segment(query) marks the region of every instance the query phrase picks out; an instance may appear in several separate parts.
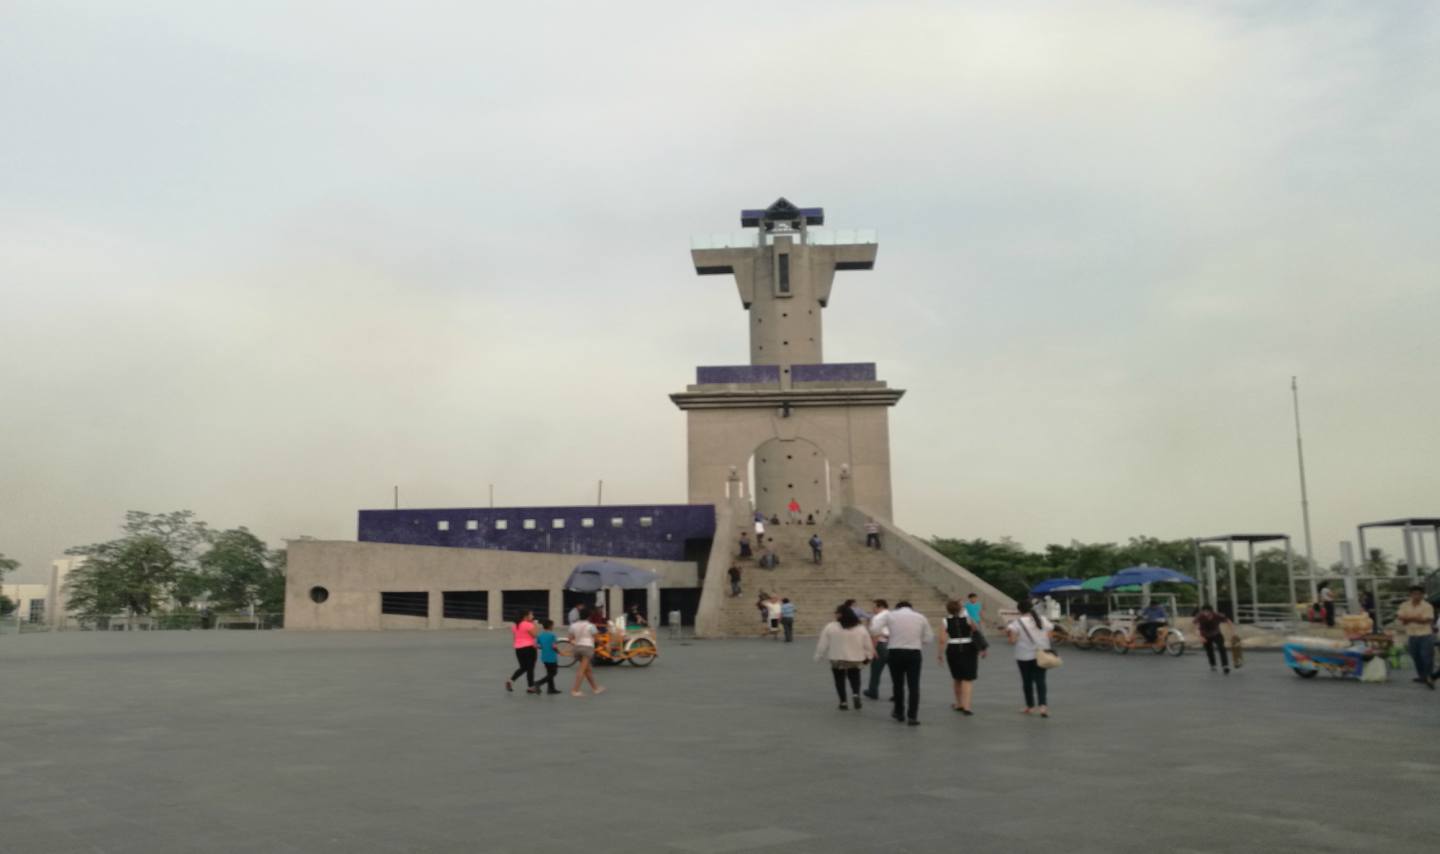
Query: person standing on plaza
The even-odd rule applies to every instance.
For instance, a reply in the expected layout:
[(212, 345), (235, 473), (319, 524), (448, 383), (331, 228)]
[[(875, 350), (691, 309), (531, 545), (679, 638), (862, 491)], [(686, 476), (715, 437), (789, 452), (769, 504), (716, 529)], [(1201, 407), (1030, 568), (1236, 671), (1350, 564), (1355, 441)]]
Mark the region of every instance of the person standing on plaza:
[(569, 626), (569, 637), (576, 662), (576, 675), (571, 693), (574, 698), (582, 696), (582, 685), (587, 682), (591, 688), (592, 694), (598, 695), (606, 690), (597, 683), (593, 674), (593, 661), (595, 654), (598, 626), (605, 624), (603, 611), (582, 609), (581, 618)]
[(1319, 583), (1318, 592), (1320, 605), (1323, 613), (1325, 625), (1328, 627), (1334, 627), (1335, 623), (1335, 597), (1328, 581)]
[(817, 565), (822, 563), (823, 557), (823, 542), (817, 532), (811, 536), (808, 543), (812, 551), (812, 562)]
[(924, 643), (935, 641), (935, 635), (927, 619), (913, 609), (908, 601), (902, 601), (888, 614), (887, 623), (890, 633), (888, 659), (893, 691), (893, 706), (892, 717), (898, 722), (905, 722), (912, 726), (918, 725), (919, 691)]
[(1226, 616), (1214, 610), (1209, 604), (1201, 606), (1194, 619), (1195, 626), (1202, 639), (1211, 672), (1215, 672), (1217, 652), (1225, 676), (1230, 673), (1230, 666), (1224, 634), (1222, 628), (1224, 624), (1230, 622)]
[(741, 587), (741, 571), (737, 565), (732, 564), (728, 571), (728, 576), (731, 589), (731, 594), (732, 598), (740, 596), (742, 592)]
[(1040, 667), (1036, 660), (1040, 650), (1050, 650), (1050, 635), (1055, 626), (1037, 612), (1033, 600), (1025, 598), (1018, 603), (1019, 617), (1007, 625), (1006, 630), (1013, 645), (1022, 681), (1022, 688), (1026, 705), (1022, 711), (1026, 714), (1038, 711), (1041, 717), (1048, 718), (1046, 670)]
[(505, 682), (506, 691), (513, 691), (513, 681), (522, 675), (526, 677), (527, 693), (537, 693), (534, 673), (537, 659), (536, 638), (538, 630), (531, 611), (526, 609), (512, 625), (514, 653), (519, 667)]
[(983, 619), (984, 607), (976, 592), (970, 592), (967, 596), (964, 608), (974, 630), (979, 631), (983, 625)]
[(863, 666), (874, 658), (874, 648), (869, 633), (851, 609), (842, 606), (836, 610), (836, 620), (826, 625), (819, 636), (815, 653), (815, 661), (829, 660), (836, 691), (839, 697), (839, 709), (848, 710), (847, 682), (856, 710), (862, 709), (860, 671)]
[(973, 684), (978, 675), (978, 659), (982, 654), (974, 640), (975, 629), (961, 602), (953, 599), (946, 604), (947, 615), (943, 629), (943, 646), (937, 649), (937, 661), (947, 664), (952, 678), (955, 701), (951, 708), (967, 716), (973, 715), (972, 704)]
[(787, 506), (788, 518), (789, 524), (799, 524), (801, 519), (801, 507), (797, 500), (793, 496)]
[(867, 626), (876, 653), (870, 664), (869, 683), (864, 695), (873, 700), (877, 700), (881, 678), (888, 662), (888, 647), (889, 631), (887, 623), (889, 611), (887, 600), (877, 598), (873, 603), (875, 610), (868, 620)]
[(555, 686), (555, 679), (558, 673), (558, 657), (556, 647), (556, 636), (553, 631), (553, 622), (547, 618), (540, 621), (542, 629), (535, 639), (539, 654), (539, 659), (545, 670), (545, 675), (535, 686), (535, 693), (540, 693), (543, 686), (547, 695), (554, 695), (562, 693)]
[(793, 641), (793, 636), (796, 608), (789, 598), (782, 598), (780, 605), (780, 620), (783, 628), (784, 642), (789, 643)]
[(865, 525), (866, 541), (865, 540), (866, 547), (880, 549), (881, 547), (879, 533), (879, 527), (873, 518), (868, 518)]
[(1431, 690), (1435, 690), (1434, 665), (1434, 624), (1436, 620), (1435, 608), (1424, 599), (1425, 589), (1422, 585), (1412, 585), (1408, 599), (1397, 608), (1397, 618), (1406, 635), (1408, 652), (1417, 671), (1417, 676), (1413, 681), (1424, 684)]

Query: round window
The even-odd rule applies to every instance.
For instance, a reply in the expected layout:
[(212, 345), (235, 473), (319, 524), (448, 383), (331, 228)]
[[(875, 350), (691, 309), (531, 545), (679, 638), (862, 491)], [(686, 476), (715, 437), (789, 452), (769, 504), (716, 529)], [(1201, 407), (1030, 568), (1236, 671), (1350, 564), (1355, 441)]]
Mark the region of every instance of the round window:
[(328, 590), (322, 586), (313, 586), (309, 592), (309, 596), (313, 602), (318, 604), (326, 602), (329, 596)]

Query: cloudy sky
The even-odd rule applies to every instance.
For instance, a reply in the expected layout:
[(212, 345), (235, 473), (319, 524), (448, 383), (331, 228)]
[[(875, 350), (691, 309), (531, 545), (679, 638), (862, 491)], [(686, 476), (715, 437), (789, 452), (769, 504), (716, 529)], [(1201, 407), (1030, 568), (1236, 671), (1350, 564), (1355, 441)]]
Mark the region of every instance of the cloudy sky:
[(354, 538), (356, 508), (388, 506), (395, 483), (406, 506), (482, 506), (493, 482), (498, 504), (584, 504), (604, 478), (607, 503), (684, 501), (684, 421), (665, 396), (691, 380), (694, 365), (746, 362), (746, 322), (731, 283), (692, 274), (689, 235), (737, 228), (736, 212), (779, 197), (825, 207), (831, 224), (878, 228), (882, 246), (874, 272), (841, 274), (825, 321), (828, 361), (878, 361), (882, 376), (908, 393), (892, 416), (897, 521), (916, 534), (1017, 539), (1026, 545), (1263, 530), (1301, 531), (1289, 378), (1299, 374), (1317, 557), (1331, 561), (1357, 521), (1440, 512), (1440, 394), (1436, 393), (1440, 307), (1440, 9), (1430, 3), (470, 3), (5, 2), (0, 13), (0, 548), (37, 577), (65, 547), (111, 537), (125, 510), (192, 509), (215, 526), (247, 525), (266, 537)]

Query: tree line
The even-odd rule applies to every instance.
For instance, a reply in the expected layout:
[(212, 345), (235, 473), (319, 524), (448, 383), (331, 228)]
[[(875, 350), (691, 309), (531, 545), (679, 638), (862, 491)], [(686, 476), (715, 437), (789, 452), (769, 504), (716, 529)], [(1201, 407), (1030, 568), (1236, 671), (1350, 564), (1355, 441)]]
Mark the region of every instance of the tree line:
[(286, 551), (272, 549), (245, 527), (215, 531), (188, 510), (164, 513), (127, 512), (119, 539), (68, 549), (65, 553), (85, 560), (68, 574), (65, 585), (67, 609), (85, 618), (117, 615), (140, 616), (197, 614), (201, 611), (275, 613), (283, 610)]
[[(1037, 553), (1008, 538), (995, 541), (935, 537), (929, 542), (933, 548), (1013, 598), (1022, 598), (1038, 582), (1056, 577), (1089, 578), (1111, 574), (1123, 568), (1140, 565), (1164, 567), (1195, 575), (1195, 552), (1191, 540), (1167, 540), (1140, 535), (1123, 544), (1073, 542), (1068, 545), (1050, 544)], [(1289, 602), (1288, 575), (1284, 549), (1272, 548), (1256, 553), (1255, 564), (1260, 601), (1272, 603)], [(1229, 596), (1225, 549), (1207, 544), (1199, 549), (1202, 565), (1207, 556), (1216, 558), (1217, 582), (1222, 602)], [(1235, 559), (1237, 584), (1244, 602), (1250, 598), (1248, 561)], [(1199, 589), (1184, 585), (1175, 591), (1181, 603), (1198, 603)], [(1294, 555), (1295, 573), (1303, 574), (1307, 565), (1304, 556)], [(1302, 602), (1308, 594), (1297, 581), (1297, 593)]]

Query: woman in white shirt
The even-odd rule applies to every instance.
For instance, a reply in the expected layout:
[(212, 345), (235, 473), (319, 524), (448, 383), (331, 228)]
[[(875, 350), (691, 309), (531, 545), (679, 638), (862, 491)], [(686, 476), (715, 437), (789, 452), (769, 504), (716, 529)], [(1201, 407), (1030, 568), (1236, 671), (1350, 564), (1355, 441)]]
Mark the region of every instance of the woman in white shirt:
[(848, 710), (847, 681), (854, 700), (854, 707), (857, 711), (862, 707), (861, 692), (861, 668), (875, 657), (875, 648), (869, 632), (850, 608), (842, 606), (836, 610), (836, 620), (826, 625), (819, 636), (815, 653), (815, 661), (829, 660), (841, 710)]
[(1048, 718), (1046, 671), (1036, 663), (1038, 650), (1051, 650), (1050, 638), (1054, 625), (1037, 611), (1032, 600), (1026, 597), (1018, 603), (1019, 617), (1005, 627), (1010, 639), (1015, 646), (1015, 653), (1021, 676), (1025, 703), (1023, 713), (1028, 714), (1038, 711), (1041, 717)]
[(605, 625), (604, 611), (581, 609), (580, 619), (570, 625), (569, 632), (573, 653), (577, 661), (577, 671), (571, 695), (579, 698), (582, 694), (582, 685), (588, 681), (593, 694), (601, 694), (606, 690), (597, 683), (593, 674), (593, 662), (599, 625)]

